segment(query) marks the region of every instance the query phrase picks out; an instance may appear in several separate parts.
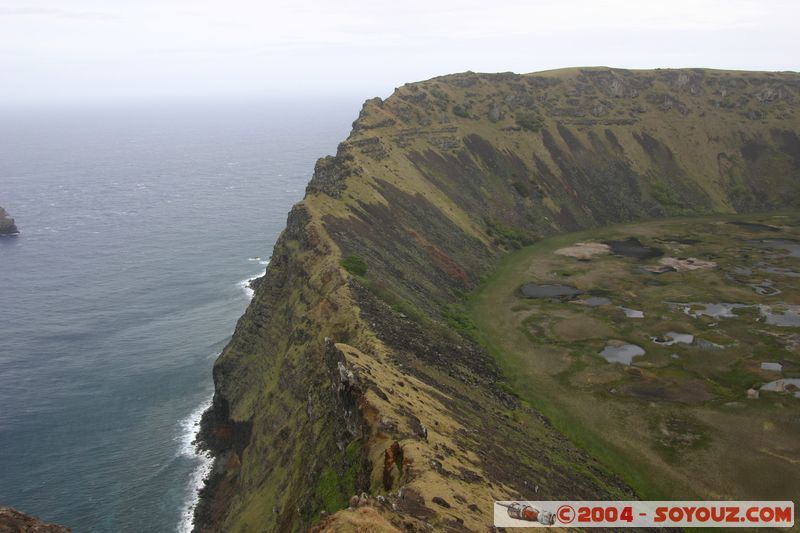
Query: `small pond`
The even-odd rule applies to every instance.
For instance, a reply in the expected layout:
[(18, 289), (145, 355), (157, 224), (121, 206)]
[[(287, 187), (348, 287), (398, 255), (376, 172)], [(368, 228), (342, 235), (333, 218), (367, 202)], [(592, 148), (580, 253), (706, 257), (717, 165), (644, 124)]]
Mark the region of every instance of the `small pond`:
[(593, 296), (585, 299), (579, 301), (579, 302), (591, 307), (596, 307), (603, 306), (611, 304), (611, 299), (601, 296)]
[(626, 317), (629, 318), (644, 318), (644, 312), (640, 310), (636, 310), (620, 306), (619, 309), (620, 309), (624, 312)]
[(638, 345), (622, 343), (613, 341), (608, 343), (606, 347), (598, 354), (611, 363), (618, 363), (627, 365), (631, 365), (633, 358), (639, 356), (645, 355), (645, 350)]
[(781, 392), (787, 389), (800, 389), (800, 378), (784, 378), (782, 379), (776, 380), (765, 384), (760, 387), (760, 390), (769, 391), (776, 391)]
[(729, 224), (734, 225), (753, 231), (781, 232), (781, 228), (765, 224), (752, 222), (742, 221), (731, 221), (727, 223)]
[(631, 237), (621, 240), (606, 241), (604, 244), (608, 245), (613, 254), (640, 259), (648, 259), (663, 256), (663, 251), (657, 248), (647, 246), (642, 243), (635, 237)]
[(585, 292), (571, 286), (555, 284), (543, 284), (527, 283), (520, 288), (520, 291), (524, 297), (529, 298), (563, 300), (569, 300)]
[(694, 342), (694, 335), (670, 331), (659, 337), (651, 337), (651, 340), (657, 344), (666, 346), (670, 346), (678, 343), (690, 345)]
[(797, 241), (785, 239), (763, 239), (765, 240), (752, 241), (752, 244), (766, 248), (784, 250), (788, 252), (791, 257), (800, 257), (800, 241)]
[[(705, 315), (714, 318), (734, 318), (737, 316), (733, 311), (736, 309), (752, 307), (748, 305), (735, 303), (713, 303), (691, 302), (686, 304), (677, 304), (683, 307), (683, 312), (695, 318)], [(699, 309), (692, 309), (695, 307), (702, 307)]]
[(800, 327), (800, 306), (791, 306), (782, 312), (774, 312), (770, 306), (763, 305), (759, 309), (761, 314), (764, 318), (767, 324), (783, 327)]
[(767, 266), (764, 266), (758, 269), (762, 271), (773, 274), (790, 277), (800, 277), (800, 273), (793, 270), (783, 268)]
[(775, 288), (775, 283), (771, 280), (766, 279), (758, 283), (752, 283), (748, 285), (758, 294), (762, 296), (774, 296), (780, 294), (782, 291), (776, 287)]

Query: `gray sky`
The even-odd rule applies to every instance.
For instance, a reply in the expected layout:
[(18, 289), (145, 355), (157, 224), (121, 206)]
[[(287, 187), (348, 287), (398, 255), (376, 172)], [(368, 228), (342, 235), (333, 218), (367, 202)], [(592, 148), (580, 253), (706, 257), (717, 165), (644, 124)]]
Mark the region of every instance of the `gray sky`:
[(695, 66), (737, 69), (800, 70), (799, 2), (795, 0), (595, 0), (393, 0), (272, 1), (259, 0), (0, 0), (0, 105), (62, 101), (212, 99), (234, 99), (339, 96), (358, 98), (385, 96), (402, 83), (465, 70), (527, 72), (567, 66), (602, 65), (636, 68)]

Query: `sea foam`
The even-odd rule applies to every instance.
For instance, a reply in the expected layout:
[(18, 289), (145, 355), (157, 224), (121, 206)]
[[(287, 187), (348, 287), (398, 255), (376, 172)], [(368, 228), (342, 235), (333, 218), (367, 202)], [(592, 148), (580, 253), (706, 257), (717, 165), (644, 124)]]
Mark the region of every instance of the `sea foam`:
[(252, 300), (254, 296), (254, 291), (251, 286), (251, 282), (257, 279), (264, 274), (258, 274), (258, 275), (245, 279), (241, 281), (237, 284), (244, 292), (248, 300)]
[(193, 526), (194, 510), (199, 500), (199, 492), (212, 469), (213, 463), (213, 458), (209, 452), (199, 450), (196, 444), (196, 439), (202, 415), (211, 405), (213, 397), (209, 397), (188, 416), (180, 422), (179, 445), (178, 455), (193, 461), (196, 465), (192, 472), (187, 489), (187, 494), (179, 524), (177, 529), (178, 533), (191, 533)]
[[(249, 301), (254, 297), (254, 291), (251, 286), (251, 282), (263, 276), (264, 272), (263, 271), (253, 276), (240, 281), (237, 284), (244, 292)], [(253, 257), (248, 259), (251, 261), (256, 261), (260, 264), (265, 266), (269, 264), (269, 260), (263, 260), (258, 257)]]

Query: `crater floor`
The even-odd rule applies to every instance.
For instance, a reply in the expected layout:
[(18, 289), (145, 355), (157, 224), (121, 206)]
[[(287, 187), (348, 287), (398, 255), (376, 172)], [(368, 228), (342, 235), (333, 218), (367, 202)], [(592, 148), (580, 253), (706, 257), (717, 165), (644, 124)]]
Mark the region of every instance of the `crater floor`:
[[(501, 364), (521, 397), (546, 413), (560, 430), (616, 471), (645, 498), (778, 499), (800, 492), (800, 392), (794, 378), (800, 377), (800, 258), (795, 252), (800, 240), (800, 212), (782, 214), (680, 218), (609, 227), (546, 239), (509, 255), (466, 303), (480, 339)], [(575, 289), (571, 298), (527, 298), (520, 288), (531, 283), (568, 286)], [(663, 254), (615, 254), (612, 243), (632, 239)], [(602, 354), (630, 345), (641, 347), (645, 353), (611, 362)]]

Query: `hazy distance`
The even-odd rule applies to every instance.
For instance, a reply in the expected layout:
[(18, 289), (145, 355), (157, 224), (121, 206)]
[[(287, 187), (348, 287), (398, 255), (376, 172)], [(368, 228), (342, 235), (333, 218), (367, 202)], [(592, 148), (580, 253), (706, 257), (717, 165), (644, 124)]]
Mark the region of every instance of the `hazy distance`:
[(353, 0), (296, 2), (252, 0), (0, 0), (0, 106), (40, 105), (45, 103), (251, 99), (388, 96), (395, 86), (441, 74), (468, 70), (529, 72), (566, 66), (601, 65), (635, 68), (702, 66), (731, 69), (798, 70), (796, 22), (800, 17), (800, 3), (793, 1), (738, 0), (604, 1), (583, 0), (421, 1), (394, 2)]

